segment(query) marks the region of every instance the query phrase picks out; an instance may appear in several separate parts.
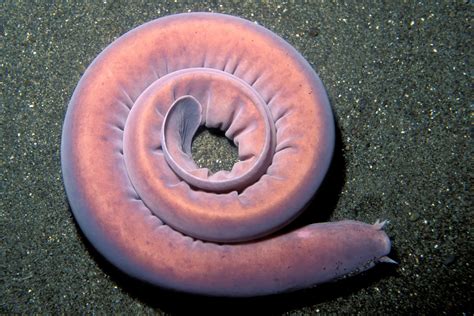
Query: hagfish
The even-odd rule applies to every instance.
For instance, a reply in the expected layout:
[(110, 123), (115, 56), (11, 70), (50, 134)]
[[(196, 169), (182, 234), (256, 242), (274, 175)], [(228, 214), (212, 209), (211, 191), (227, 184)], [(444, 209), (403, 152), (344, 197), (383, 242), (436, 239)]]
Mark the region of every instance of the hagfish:
[[(66, 190), (74, 216), (87, 237), (105, 257), (124, 272), (158, 286), (186, 292), (220, 296), (251, 296), (271, 294), (313, 286), (367, 269), (380, 261), (389, 261), (390, 241), (383, 229), (384, 222), (369, 224), (353, 221), (314, 224), (280, 235), (277, 231), (298, 216), (319, 187), (329, 166), (334, 148), (335, 128), (329, 101), (320, 79), (301, 55), (285, 41), (265, 28), (240, 18), (214, 13), (188, 13), (160, 18), (133, 29), (109, 45), (89, 66), (75, 90), (67, 110), (63, 128), (61, 151), (62, 170)], [(196, 165), (191, 156), (192, 139), (200, 126), (221, 129), (238, 147), (239, 160), (230, 171), (211, 172)]]

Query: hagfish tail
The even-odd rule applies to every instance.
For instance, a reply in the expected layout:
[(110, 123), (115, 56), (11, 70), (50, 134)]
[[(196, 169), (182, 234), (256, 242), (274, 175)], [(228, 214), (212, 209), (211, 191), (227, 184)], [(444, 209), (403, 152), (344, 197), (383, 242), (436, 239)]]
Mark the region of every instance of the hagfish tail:
[[(332, 113), (325, 90), (318, 76), (300, 54), (280, 37), (260, 26), (239, 18), (215, 13), (188, 13), (169, 16), (152, 21), (130, 31), (109, 45), (86, 70), (71, 99), (64, 122), (61, 152), (62, 168), (66, 191), (75, 217), (88, 239), (110, 261), (124, 272), (158, 286), (186, 292), (220, 296), (251, 296), (271, 294), (308, 287), (366, 269), (378, 262), (389, 260), (390, 241), (383, 230), (383, 221), (372, 225), (354, 221), (314, 224), (283, 234), (274, 233), (297, 216), (318, 189), (330, 164), (334, 146), (335, 130)], [(221, 129), (238, 147), (239, 160), (230, 171), (211, 172), (196, 165), (191, 156), (192, 138), (200, 126)]]

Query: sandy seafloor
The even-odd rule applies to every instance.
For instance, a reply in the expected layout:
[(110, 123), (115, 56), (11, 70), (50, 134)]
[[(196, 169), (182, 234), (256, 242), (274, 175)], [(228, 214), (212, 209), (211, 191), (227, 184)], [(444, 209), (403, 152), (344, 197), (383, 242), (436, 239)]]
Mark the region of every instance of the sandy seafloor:
[[(473, 4), (468, 1), (321, 1), (305, 4), (293, 4), (285, 2), (234, 2), (204, 1), (198, 4), (187, 4), (177, 0), (169, 3), (132, 4), (128, 1), (105, 1), (88, 4), (6, 1), (1, 4), (1, 125), (0, 276), (0, 313), (34, 313), (213, 314), (274, 314), (303, 315), (319, 313), (372, 314), (471, 314), (473, 310), (472, 202), (469, 198), (472, 180), (472, 37)], [(379, 218), (391, 220), (387, 231), (393, 242), (392, 257), (401, 263), (397, 266), (380, 265), (369, 272), (349, 279), (294, 293), (254, 299), (219, 299), (180, 294), (154, 288), (129, 278), (111, 266), (89, 244), (74, 221), (64, 190), (60, 166), (60, 140), (62, 123), (69, 99), (84, 70), (98, 53), (121, 34), (149, 20), (170, 14), (190, 11), (210, 11), (232, 14), (255, 21), (280, 35), (298, 49), (316, 70), (327, 88), (338, 126), (338, 141), (333, 166), (320, 195), (294, 226), (317, 220), (327, 221), (346, 218), (372, 222)], [(215, 151), (204, 137), (198, 148), (211, 161), (226, 161), (226, 150)]]

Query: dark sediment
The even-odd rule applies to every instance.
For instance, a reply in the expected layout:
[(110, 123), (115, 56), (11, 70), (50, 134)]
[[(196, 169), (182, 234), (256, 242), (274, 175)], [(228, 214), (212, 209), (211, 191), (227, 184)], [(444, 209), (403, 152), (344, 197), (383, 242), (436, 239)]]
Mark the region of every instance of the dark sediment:
[[(261, 311), (274, 314), (286, 313), (294, 315), (335, 312), (369, 314), (446, 313), (473, 312), (472, 238), (469, 233), (472, 222), (472, 201), (468, 199), (472, 181), (472, 147), (470, 129), (472, 106), (472, 4), (468, 1), (444, 2), (440, 5), (391, 2), (376, 5), (368, 1), (354, 2), (350, 5), (322, 3), (306, 5), (201, 2), (190, 6), (178, 3), (138, 5), (115, 1), (91, 5), (33, 4), (3, 3), (2, 35), (1, 128), (1, 209), (1, 313), (37, 313), (120, 312), (126, 314), (161, 312), (179, 314), (190, 309), (196, 313), (237, 313)], [(313, 289), (272, 297), (238, 300), (197, 297), (155, 289), (131, 279), (116, 270), (94, 251), (76, 225), (69, 209), (62, 182), (60, 164), (60, 134), (68, 101), (84, 69), (106, 45), (128, 30), (154, 18), (187, 10), (221, 12), (240, 16), (259, 23), (279, 34), (297, 48), (314, 67), (326, 86), (337, 121), (339, 137), (332, 170), (322, 192), (295, 226), (315, 220), (336, 220), (346, 218), (372, 222), (379, 218), (391, 220), (387, 230), (393, 241), (393, 258), (400, 262), (399, 266), (380, 265), (368, 273)], [(203, 162), (219, 161), (218, 169), (227, 166), (224, 152), (211, 150)], [(206, 152), (206, 141), (200, 141), (200, 152)]]

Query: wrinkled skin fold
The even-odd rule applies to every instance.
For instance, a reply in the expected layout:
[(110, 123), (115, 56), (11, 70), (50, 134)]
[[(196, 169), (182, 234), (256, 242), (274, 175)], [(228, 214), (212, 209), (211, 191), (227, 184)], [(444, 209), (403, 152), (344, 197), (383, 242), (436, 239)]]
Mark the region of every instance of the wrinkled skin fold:
[[(264, 295), (305, 288), (369, 268), (378, 262), (387, 260), (391, 245), (380, 221), (372, 225), (354, 221), (313, 224), (288, 233), (265, 238), (296, 218), (319, 187), (329, 166), (334, 146), (334, 122), (327, 96), (322, 83), (311, 67), (297, 51), (272, 32), (243, 19), (215, 13), (192, 13), (169, 16), (152, 21), (126, 33), (106, 48), (90, 65), (77, 86), (68, 107), (63, 128), (61, 155), (64, 183), (74, 216), (87, 237), (106, 258), (123, 271), (135, 277), (159, 286), (187, 292), (220, 296), (247, 296)], [(199, 126), (221, 129), (238, 147), (240, 160), (231, 170), (212, 173), (195, 165), (191, 155), (192, 138)]]

